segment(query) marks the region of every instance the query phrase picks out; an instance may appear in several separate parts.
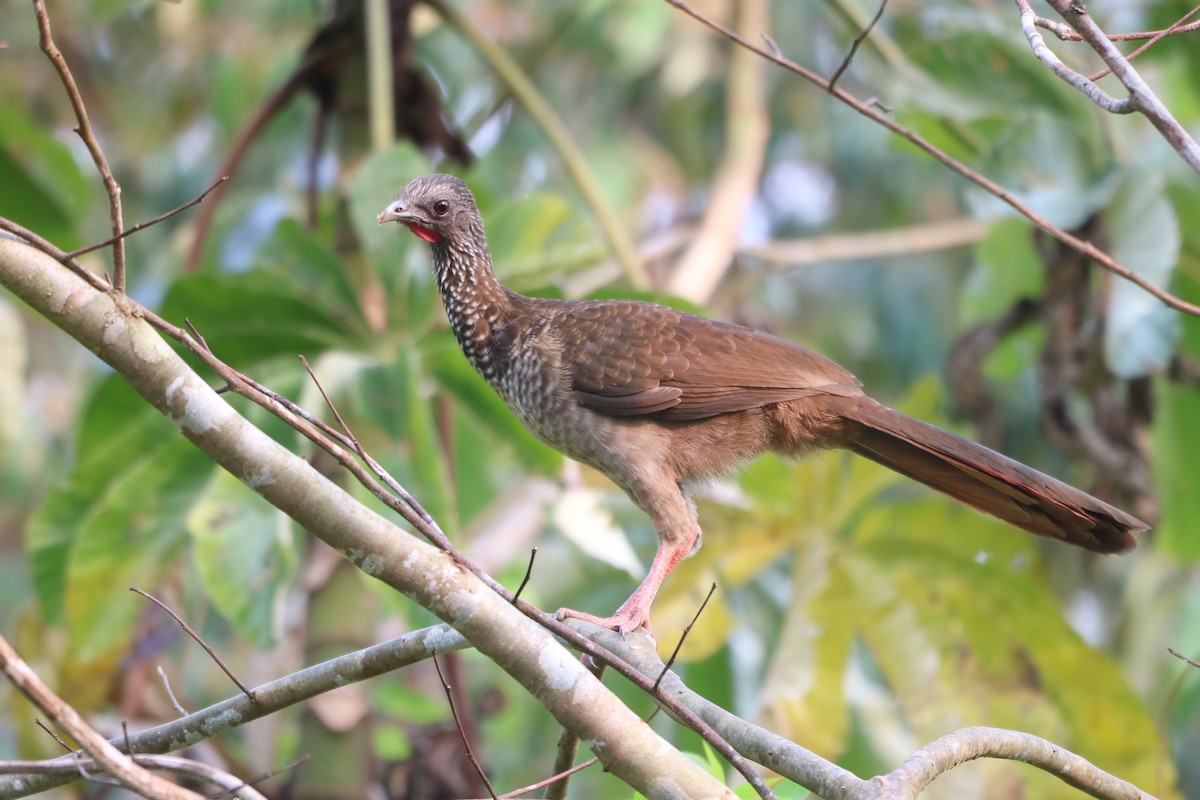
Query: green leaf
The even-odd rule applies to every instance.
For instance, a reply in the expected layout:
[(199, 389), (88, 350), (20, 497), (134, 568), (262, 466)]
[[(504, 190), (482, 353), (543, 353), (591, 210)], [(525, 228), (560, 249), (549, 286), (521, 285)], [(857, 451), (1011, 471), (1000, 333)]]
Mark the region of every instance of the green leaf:
[(381, 712), (413, 725), (431, 725), (448, 720), (451, 716), (443, 694), (439, 693), (434, 694), (409, 687), (398, 681), (389, 681), (374, 684), (371, 691), (372, 706)]
[(72, 249), (79, 244), (77, 221), (84, 218), (91, 204), (92, 190), (67, 146), (33, 123), (24, 113), (20, 104), (8, 103), (4, 114), (0, 114), (0, 185), (5, 188), (0, 194), (0, 215), (19, 223), (66, 249)]
[[(1161, 178), (1151, 170), (1127, 168), (1110, 206), (1103, 212), (1107, 231), (1112, 240), (1111, 254), (1121, 263), (1155, 286), (1167, 287), (1179, 256), (1181, 241), (1180, 226), (1173, 207), (1163, 193)], [(1162, 371), (1174, 354), (1181, 330), (1179, 314), (1144, 290), (1123, 279), (1113, 279), (1108, 302), (1104, 343), (1109, 368), (1120, 378), (1131, 379)]]
[[(75, 595), (81, 587), (73, 581), (100, 561), (112, 557), (133, 561), (143, 557), (126, 552), (131, 541), (145, 542), (149, 548), (164, 545), (151, 526), (161, 526), (165, 538), (173, 541), (171, 529), (180, 525), (191, 495), (199, 491), (214, 465), (172, 427), (170, 423), (117, 376), (111, 375), (100, 383), (87, 404), (78, 438), (79, 460), (69, 479), (50, 493), (31, 519), (27, 542), (33, 580), (44, 616), (51, 621), (64, 621), (68, 588), (68, 565), (73, 573), (71, 591)], [(113, 585), (104, 583), (97, 591), (106, 595)], [(107, 542), (111, 545), (110, 553), (97, 552)], [(83, 546), (82, 559), (74, 550)]]
[(178, 280), (167, 293), (161, 313), (164, 318), (179, 322), (188, 319), (194, 324), (216, 354), (224, 361), (242, 369), (255, 362), (282, 355), (294, 357), (300, 353), (312, 357), (328, 348), (346, 344), (355, 338), (347, 335), (348, 320), (336, 318), (320, 293), (295, 281), (287, 281), (261, 270), (239, 275), (191, 275)]
[(1041, 257), (1034, 248), (1031, 224), (1023, 218), (1008, 218), (996, 222), (990, 227), (986, 236), (975, 248), (976, 267), (966, 283), (960, 310), (963, 325), (971, 325), (993, 319), (1006, 312), (1020, 299), (1041, 297), (1045, 275)]
[(192, 538), (194, 560), (205, 592), (215, 607), (239, 633), (260, 647), (268, 647), (277, 639), (286, 592), (297, 567), (297, 549), (291, 521), (227, 472), (219, 470), (205, 492), (192, 507), (186, 519), (186, 528)]
[(209, 458), (181, 436), (163, 437), (164, 444), (150, 447), (131, 460), (110, 464), (114, 478), (102, 487), (104, 496), (90, 506), (91, 514), (78, 525), (76, 541), (68, 562), (66, 602), (67, 621), (78, 659), (85, 662), (126, 647), (137, 616), (146, 601), (127, 591), (132, 585), (150, 591), (170, 568), (174, 554), (186, 540), (184, 520), (215, 467)]
[(359, 166), (350, 185), (350, 220), (370, 261), (383, 270), (398, 259), (401, 246), (400, 241), (410, 244), (417, 240), (404, 231), (404, 237), (399, 237), (396, 224), (379, 225), (377, 215), (388, 205), (399, 198), (409, 182), (430, 172), (429, 163), (411, 143), (399, 142), (390, 148), (372, 153)]
[(1162, 506), (1162, 517), (1157, 529), (1160, 545), (1164, 550), (1185, 563), (1193, 563), (1200, 558), (1200, 536), (1196, 535), (1195, 521), (1200, 519), (1200, 494), (1196, 486), (1196, 454), (1200, 452), (1200, 396), (1192, 389), (1161, 381), (1155, 388), (1158, 393), (1153, 431), (1155, 484)]

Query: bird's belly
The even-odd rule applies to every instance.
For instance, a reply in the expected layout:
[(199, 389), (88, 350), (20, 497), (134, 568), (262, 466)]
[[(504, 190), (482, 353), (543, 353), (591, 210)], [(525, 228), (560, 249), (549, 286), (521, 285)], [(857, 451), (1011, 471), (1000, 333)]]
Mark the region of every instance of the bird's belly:
[(611, 421), (581, 406), (569, 397), (563, 397), (531, 381), (505, 382), (495, 385), (496, 391), (522, 423), (532, 434), (544, 443), (573, 459), (606, 471), (609, 450), (608, 441), (612, 426)]

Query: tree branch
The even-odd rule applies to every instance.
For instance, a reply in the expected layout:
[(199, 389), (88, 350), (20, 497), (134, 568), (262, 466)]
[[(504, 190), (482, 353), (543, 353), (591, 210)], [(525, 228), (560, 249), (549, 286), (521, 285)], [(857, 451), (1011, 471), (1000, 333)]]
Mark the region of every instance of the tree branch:
[(458, 629), (483, 653), (513, 677), (563, 725), (588, 742), (607, 768), (635, 789), (649, 795), (677, 792), (730, 798), (730, 791), (661, 739), (552, 638), (548, 631), (528, 618), (450, 556), (419, 541), (352, 498), (306, 462), (253, 426), (205, 383), (145, 321), (145, 311), (122, 295), (100, 294), (40, 252), (16, 241), (0, 239), (0, 283), (105, 361), (205, 454), (302, 526), (341, 553), (363, 571), (402, 592)]
[(1129, 269), (1089, 241), (1085, 241), (1054, 224), (1019, 200), (1006, 189), (954, 158), (875, 108), (869, 103), (860, 100), (839, 87), (830, 87), (828, 81), (816, 73), (776, 52), (758, 46), (716, 21), (702, 14), (683, 0), (664, 0), (669, 4), (720, 34), (795, 74), (833, 96), (841, 102), (912, 144), (955, 173), (975, 184), (1008, 205), (1052, 237), (1092, 259), (1103, 268), (1135, 284), (1171, 308), (1200, 317), (1200, 306), (1181, 299)]
[[(1100, 28), (1081, 3), (1070, 0), (1047, 0), (1050, 4), (1081, 36), (1104, 61), (1129, 92), (1129, 101), (1135, 110), (1144, 115), (1192, 169), (1200, 174), (1200, 146), (1176, 119), (1127, 59)], [(1018, 0), (1019, 4), (1027, 0)]]
[(111, 227), (113, 238), (113, 267), (112, 284), (115, 291), (123, 293), (125, 289), (125, 248), (121, 235), (124, 229), (120, 187), (115, 178), (93, 130), (80, 92), (65, 58), (54, 42), (44, 0), (33, 0), (39, 33), (39, 44), (56, 69), (73, 107), (78, 124), (76, 131), (84, 143), (102, 178), (109, 200)]
[[(69, 733), (92, 758), (123, 785), (136, 793), (153, 800), (204, 800), (201, 796), (146, 771), (97, 732), (68, 704), (50, 690), (20, 657), (5, 638), (0, 637), (0, 667), (15, 687), (46, 714)], [(73, 769), (79, 769), (79, 763), (73, 755), (65, 757)]]

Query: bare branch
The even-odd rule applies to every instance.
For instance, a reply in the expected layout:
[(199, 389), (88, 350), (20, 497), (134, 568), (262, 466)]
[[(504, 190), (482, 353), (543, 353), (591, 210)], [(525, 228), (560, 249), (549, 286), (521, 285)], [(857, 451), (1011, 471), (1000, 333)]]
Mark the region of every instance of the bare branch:
[(136, 764), (90, 726), (72, 707), (51, 691), (22, 659), (4, 638), (0, 635), (0, 668), (17, 689), (73, 737), (92, 758), (126, 787), (152, 800), (202, 800), (201, 796), (154, 775)]
[(199, 644), (230, 679), (252, 702), (257, 701), (251, 690), (247, 688), (224, 662), (211, 646), (174, 611), (159, 599), (136, 587), (131, 586), (129, 590), (146, 598), (152, 602), (173, 618), (187, 634)]
[(1016, 731), (983, 727), (975, 727), (959, 730), (938, 739), (916, 752), (883, 779), (885, 787), (901, 785), (914, 792), (921, 791), (938, 776), (967, 761), (982, 758), (995, 758), (1019, 761), (1043, 770), (1071, 786), (1098, 798), (1130, 800), (1152, 800), (1151, 796), (1134, 786), (1103, 771), (1083, 758), (1055, 744), (1030, 734)]
[(161, 665), (157, 665), (156, 669), (172, 707), (181, 717), (187, 716), (187, 712), (181, 705), (173, 692), (167, 676)]
[(498, 800), (495, 790), (473, 751), (469, 738), (460, 719), (450, 684), (446, 680), (435, 650), (431, 655), (431, 658), (447, 698), (452, 717), (456, 725), (468, 759), (487, 789), (492, 800)]
[[(1129, 92), (1129, 101), (1137, 111), (1144, 115), (1191, 168), (1200, 174), (1200, 146), (1187, 132), (1115, 45), (1108, 38), (1089, 14), (1083, 4), (1070, 0), (1047, 0), (1050, 4), (1073, 27), (1112, 70), (1115, 76)], [(1019, 4), (1027, 0), (1016, 0)]]
[[(515, 798), (547, 786), (556, 781), (562, 781), (574, 774), (594, 765), (598, 762), (598, 758), (594, 756), (566, 770), (536, 783), (499, 795), (500, 800), (505, 800), (509, 798)], [(549, 793), (546, 800), (551, 800)]]
[(45, 0), (33, 0), (39, 32), (39, 44), (56, 69), (73, 107), (78, 124), (77, 130), (102, 178), (109, 200), (112, 233), (115, 238), (113, 244), (113, 289), (122, 294), (125, 289), (125, 249), (121, 234), (124, 229), (120, 187), (112, 173), (104, 153), (93, 131), (83, 99), (65, 58), (53, 40)]
[(530, 556), (524, 576), (513, 596), (513, 603), (517, 601), (528, 583), (531, 577), (534, 564), (538, 550), (539, 549), (535, 547), (531, 549)]
[(200, 203), (223, 183), (228, 180), (228, 175), (220, 178), (193, 199), (175, 208), (149, 220), (136, 224), (115, 236), (105, 240), (68, 253), (66, 258), (73, 258), (102, 248), (125, 238), (137, 232), (166, 220)]
[(1172, 648), (1168, 647), (1168, 652), (1173, 656), (1196, 668), (1200, 668), (1200, 663), (1186, 656)]
[[(1188, 28), (1196, 27), (1200, 28), (1200, 22), (1189, 25), (1185, 24), (1190, 18), (1200, 12), (1200, 6), (1198, 6), (1173, 23), (1171, 27), (1154, 33), (1149, 40), (1134, 50), (1126, 57), (1128, 61), (1132, 61), (1164, 38)], [(1111, 68), (1107, 68), (1089, 76), (1089, 80), (1097, 81), (1111, 73)], [(1113, 41), (1118, 39), (1110, 35), (1108, 40)]]
[[(847, 54), (842, 62), (829, 80), (829, 87), (831, 91), (850, 64), (860, 46), (880, 20), (886, 7), (888, 0), (882, 0), (874, 16), (866, 27), (855, 37)], [(778, 53), (778, 44), (774, 48)], [(774, 44), (772, 39), (769, 44)]]
[[(1200, 21), (1185, 25), (1177, 23), (1169, 28), (1163, 30), (1114, 34), (1105, 34), (1110, 41), (1130, 41), (1151, 39), (1156, 41), (1165, 36), (1189, 32), (1200, 29)], [(1063, 41), (1083, 41), (1082, 36), (1063, 23), (1038, 16), (1033, 21), (1037, 26), (1050, 31), (1058, 38)], [(1185, 20), (1198, 12), (1199, 8), (1184, 16)]]
[(955, 173), (975, 184), (1014, 209), (1052, 237), (1092, 259), (1105, 269), (1137, 285), (1171, 308), (1200, 317), (1200, 306), (1183, 300), (1133, 272), (1091, 242), (1082, 239), (1057, 226), (1022, 202), (1006, 189), (952, 157), (912, 131), (839, 87), (834, 87), (831, 92), (827, 81), (813, 71), (793, 61), (754, 44), (725, 26), (699, 12), (683, 0), (664, 0), (669, 4), (720, 34), (727, 37), (764, 58), (796, 74), (824, 91), (828, 91), (841, 102), (909, 142)]
[(1027, 0), (1015, 0), (1020, 12), (1020, 24), (1034, 54), (1043, 63), (1058, 77), (1082, 93), (1103, 110), (1116, 114), (1128, 114), (1136, 110), (1131, 100), (1127, 98), (1119, 100), (1108, 94), (1088, 78), (1066, 66), (1049, 48), (1035, 26), (1035, 16)]

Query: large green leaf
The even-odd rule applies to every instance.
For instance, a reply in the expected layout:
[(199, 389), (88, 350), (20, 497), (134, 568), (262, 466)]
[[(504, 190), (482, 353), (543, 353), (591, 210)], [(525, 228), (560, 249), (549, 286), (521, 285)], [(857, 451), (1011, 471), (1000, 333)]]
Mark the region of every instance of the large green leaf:
[(188, 514), (186, 524), (193, 541), (194, 560), (205, 591), (214, 606), (243, 636), (260, 646), (268, 646), (276, 640), (282, 620), (282, 605), (289, 582), (295, 571), (297, 550), (291, 521), (227, 472), (219, 471)]
[[(1107, 231), (1112, 240), (1111, 253), (1116, 259), (1142, 278), (1159, 287), (1168, 286), (1180, 253), (1181, 239), (1180, 226), (1174, 209), (1163, 193), (1163, 181), (1150, 168), (1127, 168), (1110, 206), (1103, 212)], [(1109, 296), (1104, 341), (1106, 358), (1110, 368), (1118, 377), (1129, 379), (1160, 372), (1174, 355), (1180, 332), (1180, 315), (1144, 290), (1125, 280), (1114, 278)]]
[(93, 191), (66, 145), (37, 127), (25, 114), (20, 104), (9, 102), (0, 118), (0, 184), (4, 189), (0, 194), (0, 215), (21, 224), (68, 250), (78, 244), (77, 222), (85, 216), (91, 203)]
[(325, 350), (354, 340), (348, 317), (336, 318), (322, 293), (312, 287), (262, 271), (236, 275), (193, 275), (182, 278), (171, 287), (163, 304), (161, 315), (180, 324), (186, 318), (194, 324), (216, 354), (224, 361), (242, 369), (255, 362), (282, 355), (295, 356), (303, 353), (311, 358)]
[[(97, 388), (86, 407), (78, 439), (78, 462), (70, 477), (47, 496), (30, 522), (27, 543), (33, 580), (44, 615), (52, 621), (64, 621), (68, 588), (68, 567), (79, 575), (108, 558), (140, 560), (142, 555), (131, 544), (135, 541), (154, 548), (173, 541), (192, 496), (200, 490), (213, 465), (119, 377), (110, 375)], [(81, 559), (75, 551), (86, 540), (87, 548)], [(101, 584), (97, 589), (105, 593), (113, 587)], [(76, 594), (81, 585), (73, 584), (70, 591)]]

